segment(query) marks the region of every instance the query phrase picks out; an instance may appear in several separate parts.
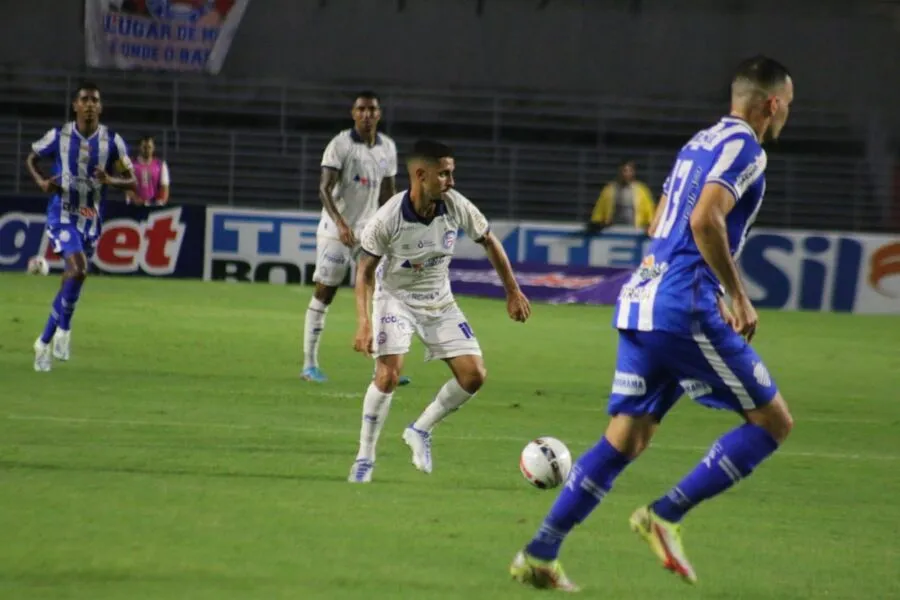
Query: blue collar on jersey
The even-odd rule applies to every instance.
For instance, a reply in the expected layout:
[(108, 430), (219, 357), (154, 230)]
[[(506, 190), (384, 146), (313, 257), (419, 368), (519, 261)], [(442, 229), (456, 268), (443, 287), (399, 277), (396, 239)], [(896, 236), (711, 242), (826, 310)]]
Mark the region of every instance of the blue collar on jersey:
[(745, 119), (738, 117), (730, 115), (726, 115), (720, 120), (731, 122), (738, 124), (743, 125), (754, 138), (758, 141), (758, 137), (756, 133), (753, 129), (751, 125)]
[(409, 191), (407, 191), (404, 196), (401, 202), (401, 214), (403, 219), (408, 222), (417, 222), (429, 226), (435, 217), (446, 215), (446, 207), (444, 202), (440, 201), (436, 203), (436, 209), (434, 217), (430, 218), (423, 217), (416, 213), (412, 204)]
[[(360, 143), (365, 144), (367, 143), (358, 133), (355, 128), (350, 128), (350, 136), (352, 140), (356, 143)], [(378, 145), (382, 144), (381, 134), (376, 133), (374, 145)]]

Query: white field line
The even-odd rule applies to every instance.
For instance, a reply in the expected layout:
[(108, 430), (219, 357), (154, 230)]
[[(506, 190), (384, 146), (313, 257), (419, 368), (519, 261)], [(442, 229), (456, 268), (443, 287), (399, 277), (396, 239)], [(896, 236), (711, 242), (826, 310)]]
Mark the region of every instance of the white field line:
[[(316, 427), (298, 427), (286, 425), (247, 425), (224, 423), (142, 420), (99, 419), (88, 417), (62, 417), (34, 415), (8, 414), (6, 419), (16, 421), (48, 422), (72, 425), (81, 424), (107, 426), (125, 426), (175, 428), (217, 429), (240, 431), (263, 430), (275, 430), (315, 435), (336, 435), (349, 437), (358, 435), (358, 429), (331, 429)], [(806, 452), (787, 449), (778, 452), (778, 456), (859, 461), (900, 461), (900, 455), (893, 454)], [(465, 441), (508, 442), (522, 442), (527, 440), (520, 436), (481, 436), (477, 435), (465, 436), (439, 434), (440, 438)], [(708, 446), (660, 444), (652, 443), (651, 448), (667, 451), (678, 451), (700, 453), (708, 451)], [(596, 440), (569, 440), (569, 442), (584, 445), (594, 444)]]

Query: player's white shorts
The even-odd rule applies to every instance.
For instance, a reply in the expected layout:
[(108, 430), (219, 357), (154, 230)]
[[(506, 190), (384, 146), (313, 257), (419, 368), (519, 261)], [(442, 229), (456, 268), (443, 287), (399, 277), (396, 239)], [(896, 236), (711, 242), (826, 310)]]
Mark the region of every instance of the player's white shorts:
[(339, 287), (344, 280), (353, 260), (359, 255), (359, 248), (352, 249), (343, 244), (340, 240), (321, 236), (317, 236), (317, 254), (315, 270), (313, 276), (313, 281), (329, 287)]
[(480, 346), (463, 313), (455, 302), (438, 309), (414, 309), (387, 293), (379, 291), (373, 300), (373, 343), (375, 356), (402, 355), (408, 353), (413, 335), (417, 335), (426, 347), (425, 361), (468, 355), (482, 356)]

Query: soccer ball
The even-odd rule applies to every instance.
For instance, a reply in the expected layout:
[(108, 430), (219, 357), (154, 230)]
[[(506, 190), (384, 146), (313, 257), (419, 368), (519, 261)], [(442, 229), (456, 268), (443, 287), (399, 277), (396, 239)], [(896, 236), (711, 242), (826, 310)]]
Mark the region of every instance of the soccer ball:
[(35, 275), (39, 274), (42, 275), (47, 275), (50, 269), (47, 260), (44, 258), (39, 256), (35, 256), (30, 258), (27, 265), (27, 273)]
[(540, 489), (551, 489), (556, 487), (566, 480), (572, 467), (572, 459), (570, 451), (562, 441), (552, 437), (540, 437), (528, 443), (521, 453), (519, 466), (522, 474), (528, 482)]

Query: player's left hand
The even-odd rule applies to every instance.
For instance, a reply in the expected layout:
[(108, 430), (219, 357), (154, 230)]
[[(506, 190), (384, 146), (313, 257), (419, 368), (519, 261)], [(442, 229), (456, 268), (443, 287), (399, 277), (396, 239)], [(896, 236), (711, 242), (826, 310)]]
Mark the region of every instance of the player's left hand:
[(733, 315), (722, 297), (718, 297), (718, 306), (720, 314), (727, 325), (733, 329), (735, 326), (736, 321), (734, 315)]
[(354, 341), (354, 351), (365, 354), (367, 358), (371, 358), (373, 351), (373, 335), (371, 325), (370, 325), (357, 329)]
[(507, 296), (507, 308), (510, 318), (518, 322), (525, 322), (529, 317), (531, 313), (530, 303), (526, 296), (519, 290), (517, 290)]
[(108, 184), (111, 178), (109, 174), (103, 169), (98, 167), (94, 172), (94, 177), (99, 183), (104, 185)]

